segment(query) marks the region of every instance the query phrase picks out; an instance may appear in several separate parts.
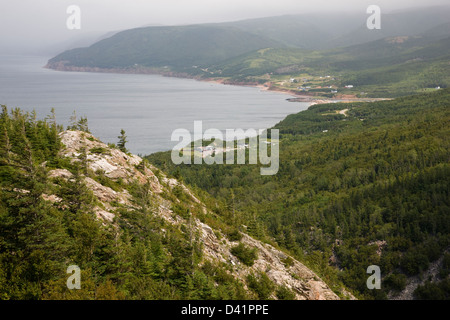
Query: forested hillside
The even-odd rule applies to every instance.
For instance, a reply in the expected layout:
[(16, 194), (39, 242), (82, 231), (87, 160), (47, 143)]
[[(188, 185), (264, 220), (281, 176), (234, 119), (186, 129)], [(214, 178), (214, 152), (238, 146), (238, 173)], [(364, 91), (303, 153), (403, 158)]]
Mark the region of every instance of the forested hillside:
[[(432, 36), (418, 37), (390, 37), (366, 43), (343, 48), (319, 51), (288, 48), (269, 48), (245, 54), (211, 66), (207, 70), (213, 74), (206, 75), (225, 78), (229, 83), (256, 83), (263, 84), (272, 89), (288, 91), (295, 94), (339, 98), (340, 95), (352, 95), (362, 97), (398, 97), (435, 89), (437, 87), (447, 88), (450, 83), (449, 73), (450, 39)], [(346, 85), (353, 85), (347, 89)]]
[(63, 71), (141, 73), (149, 73), (208, 80), (215, 80), (227, 83), (252, 85), (259, 84), (274, 89), (321, 98), (359, 97), (364, 98), (390, 98), (419, 93), (439, 87), (445, 88), (450, 86), (449, 7), (423, 9), (392, 13), (383, 13), (383, 27), (379, 30), (369, 30), (366, 25), (367, 16), (363, 14), (310, 14), (262, 18), (225, 23), (162, 27), (148, 27), (125, 30), (85, 48), (72, 49), (61, 53), (48, 61), (47, 68)]
[(126, 68), (130, 69), (149, 68), (163, 68), (176, 71), (183, 71), (187, 69), (193, 73), (197, 72), (195, 67), (206, 67), (211, 64), (248, 52), (268, 47), (283, 47), (284, 45), (274, 40), (261, 36), (253, 34), (231, 27), (200, 25), (190, 26), (156, 27), (137, 28), (120, 32), (109, 38), (100, 41), (87, 48), (80, 48), (67, 51), (53, 58), (49, 62), (50, 66), (61, 63), (70, 67), (103, 68)]
[[(258, 165), (172, 165), (169, 153), (160, 153), (149, 156), (148, 160), (175, 176), (182, 177), (186, 183), (201, 189), (221, 205), (229, 207), (232, 224), (241, 229), (244, 224), (249, 233), (261, 239), (272, 239), (282, 247), (287, 249), (332, 283), (342, 282), (363, 298), (385, 298), (403, 290), (411, 276), (419, 275), (440, 257), (444, 257), (438, 277), (440, 282), (429, 283), (416, 290), (416, 298), (449, 298), (449, 256), (446, 252), (450, 244), (450, 205), (449, 201), (450, 161), (450, 90), (441, 90), (437, 92), (372, 103), (337, 103), (311, 106), (308, 110), (289, 116), (274, 127), (280, 129), (280, 170), (276, 176), (260, 176)], [(382, 290), (368, 290), (366, 286), (366, 268), (370, 265), (380, 265), (382, 274)]]
[[(317, 275), (283, 251), (254, 239), (238, 229), (225, 223), (219, 208), (206, 206), (181, 182), (171, 179), (141, 158), (126, 152), (126, 132), (121, 131), (117, 145), (106, 145), (90, 134), (86, 118), (77, 119), (73, 117), (67, 131), (56, 124), (54, 112), (45, 120), (38, 120), (34, 113), (26, 113), (17, 108), (9, 112), (3, 105), (0, 117), (0, 300), (69, 299), (97, 300), (136, 299), (335, 299), (352, 297), (340, 287), (329, 288)], [(81, 272), (79, 289), (68, 289), (68, 266), (77, 266)]]

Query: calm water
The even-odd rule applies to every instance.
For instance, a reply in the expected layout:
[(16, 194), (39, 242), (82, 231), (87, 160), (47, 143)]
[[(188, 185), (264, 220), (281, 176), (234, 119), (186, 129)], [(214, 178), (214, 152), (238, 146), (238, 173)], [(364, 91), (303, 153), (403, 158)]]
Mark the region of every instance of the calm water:
[(226, 129), (248, 128), (261, 129), (271, 127), (289, 114), (305, 110), (309, 104), (287, 102), (288, 95), (271, 92), (264, 92), (257, 88), (230, 86), (185, 79), (171, 78), (153, 75), (136, 75), (62, 72), (44, 69), (48, 57), (24, 57), (0, 56), (0, 104), (6, 104), (9, 108), (18, 107), (24, 110), (36, 110), (40, 119), (49, 114), (52, 107), (56, 110), (57, 121), (67, 127), (70, 117), (75, 109), (77, 117), (84, 116), (88, 118), (90, 131), (102, 141), (116, 143), (121, 127), (125, 130), (129, 140), (127, 147), (131, 152), (143, 155), (172, 149), (178, 142), (171, 142), (171, 133), (178, 128), (184, 128), (193, 131), (194, 120), (203, 120), (203, 131), (209, 128)]

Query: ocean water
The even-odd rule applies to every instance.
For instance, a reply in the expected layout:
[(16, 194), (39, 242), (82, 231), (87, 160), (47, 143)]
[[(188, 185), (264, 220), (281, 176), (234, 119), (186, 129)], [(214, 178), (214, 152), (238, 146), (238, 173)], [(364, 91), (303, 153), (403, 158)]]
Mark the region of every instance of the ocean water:
[(178, 142), (170, 140), (174, 129), (187, 129), (193, 132), (194, 121), (203, 121), (203, 130), (211, 128), (222, 130), (229, 129), (264, 129), (273, 126), (288, 115), (307, 109), (309, 103), (300, 103), (288, 102), (289, 95), (273, 92), (262, 91), (258, 88), (233, 86), (153, 75), (142, 75), (60, 72), (42, 68), (50, 57), (20, 56), (0, 56), (0, 104), (4, 104), (11, 108), (19, 107), (27, 111), (35, 110), (40, 119), (50, 114), (51, 107), (55, 109), (57, 122), (67, 127), (71, 115), (75, 111), (78, 117), (87, 116), (90, 131), (102, 141), (116, 143), (121, 129), (125, 129), (128, 140), (127, 147), (132, 153), (145, 155), (160, 151), (171, 150)]

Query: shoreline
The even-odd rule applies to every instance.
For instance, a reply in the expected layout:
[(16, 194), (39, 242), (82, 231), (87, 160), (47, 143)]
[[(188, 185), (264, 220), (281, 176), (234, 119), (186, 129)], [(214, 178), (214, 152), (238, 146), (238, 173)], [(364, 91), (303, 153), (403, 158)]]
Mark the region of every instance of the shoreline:
[(293, 98), (285, 99), (291, 102), (301, 102), (310, 103), (310, 105), (333, 103), (340, 103), (363, 102), (372, 102), (376, 101), (393, 100), (390, 98), (360, 98), (353, 96), (343, 96), (335, 98), (320, 98), (305, 94), (300, 94), (291, 90), (278, 88), (268, 85), (270, 82), (263, 84), (253, 84), (249, 83), (228, 81), (226, 79), (206, 78), (201, 79), (197, 79), (195, 80), (228, 85), (232, 85), (252, 87), (258, 88), (262, 91), (267, 91), (279, 93), (293, 96)]
[(358, 98), (353, 96), (349, 96), (333, 98), (320, 98), (305, 94), (300, 94), (291, 90), (274, 87), (270, 85), (272, 83), (268, 82), (263, 84), (254, 82), (239, 82), (233, 81), (223, 78), (205, 78), (181, 72), (167, 71), (162, 68), (145, 68), (141, 67), (131, 68), (111, 68), (85, 67), (67, 66), (63, 61), (56, 63), (47, 63), (43, 68), (56, 71), (67, 72), (79, 72), (102, 73), (125, 74), (135, 74), (158, 75), (166, 77), (185, 79), (190, 79), (203, 82), (207, 82), (225, 85), (241, 86), (258, 88), (262, 91), (268, 91), (290, 95), (293, 97), (285, 100), (292, 102), (300, 102), (309, 103), (310, 106), (319, 104), (336, 103), (366, 102), (370, 102), (388, 100), (393, 100), (389, 98)]

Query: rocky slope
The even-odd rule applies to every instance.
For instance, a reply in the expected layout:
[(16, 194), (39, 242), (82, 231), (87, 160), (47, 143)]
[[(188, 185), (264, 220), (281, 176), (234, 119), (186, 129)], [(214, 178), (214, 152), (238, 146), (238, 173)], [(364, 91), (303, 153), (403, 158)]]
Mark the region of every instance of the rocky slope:
[[(167, 222), (183, 231), (185, 226), (189, 225), (189, 230), (203, 246), (203, 262), (208, 260), (215, 264), (222, 263), (229, 265), (233, 275), (245, 284), (245, 279), (248, 274), (260, 271), (265, 273), (273, 283), (287, 287), (295, 293), (296, 299), (320, 300), (325, 299), (335, 300), (340, 298), (316, 274), (301, 263), (291, 258), (290, 263), (286, 263), (288, 255), (270, 245), (257, 240), (245, 234), (240, 241), (248, 247), (256, 249), (258, 258), (251, 267), (245, 265), (229, 251), (239, 242), (230, 240), (219, 230), (215, 230), (196, 217), (195, 213), (199, 211), (203, 214), (213, 214), (186, 186), (174, 179), (170, 179), (150, 164), (142, 165), (142, 159), (135, 155), (127, 154), (117, 149), (108, 147), (90, 134), (79, 131), (64, 131), (60, 135), (63, 144), (62, 155), (73, 161), (81, 161), (83, 153), (88, 167), (97, 175), (103, 175), (112, 180), (127, 184), (135, 182), (148, 185), (149, 194), (152, 198), (152, 212), (161, 217)], [(90, 177), (84, 177), (84, 183), (93, 193), (98, 200), (94, 210), (98, 218), (105, 224), (115, 224), (115, 218), (119, 213), (116, 209), (117, 203), (123, 208), (134, 209), (138, 204), (127, 190), (116, 191)], [(192, 213), (188, 220), (174, 213), (172, 209), (174, 204), (186, 201), (187, 198)], [(63, 169), (57, 169), (49, 172), (49, 178), (54, 179), (72, 179), (73, 175), (70, 171)], [(183, 197), (167, 197), (168, 194), (175, 194), (174, 188), (183, 193)], [(46, 195), (47, 201), (58, 202), (58, 198), (53, 195)], [(346, 297), (352, 299), (352, 295), (343, 291)]]

